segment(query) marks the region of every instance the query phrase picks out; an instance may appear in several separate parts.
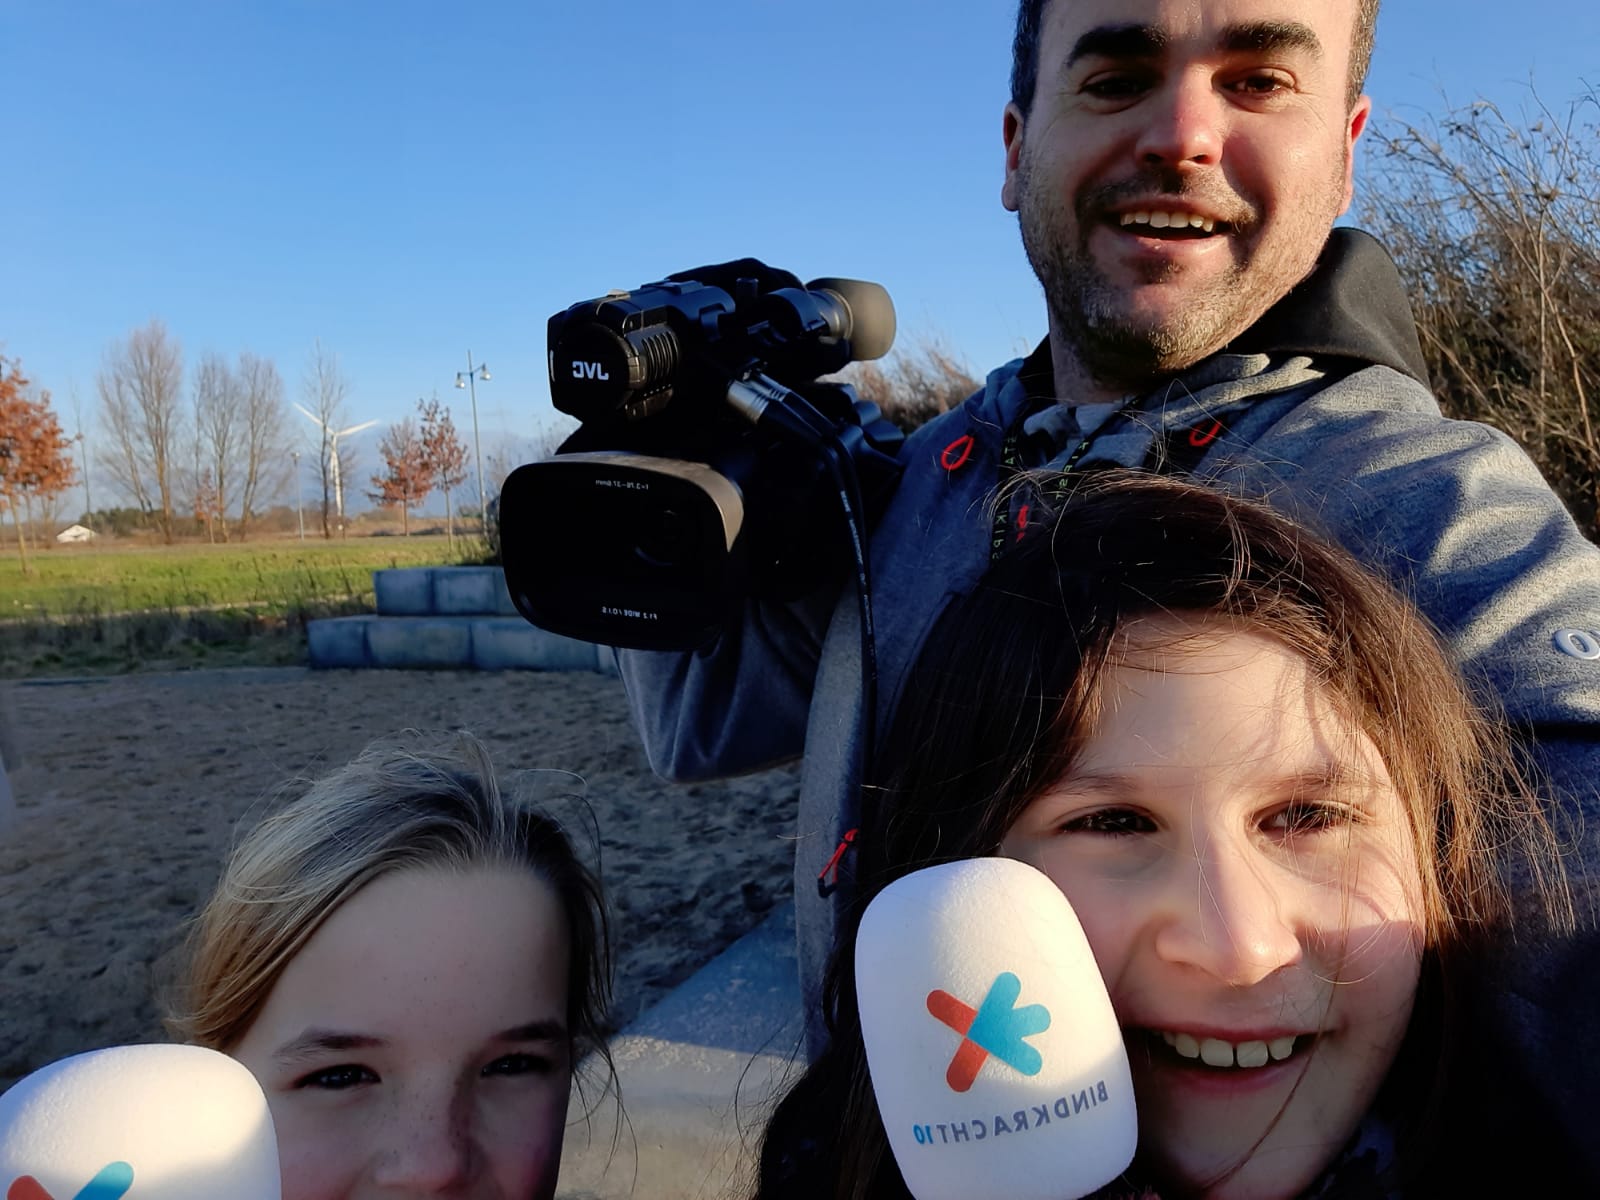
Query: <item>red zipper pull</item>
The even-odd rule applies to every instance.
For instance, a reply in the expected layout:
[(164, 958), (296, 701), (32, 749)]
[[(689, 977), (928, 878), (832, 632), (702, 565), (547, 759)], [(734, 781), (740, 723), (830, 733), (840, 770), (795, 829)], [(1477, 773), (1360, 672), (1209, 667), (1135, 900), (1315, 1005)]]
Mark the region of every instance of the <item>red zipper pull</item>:
[(844, 856), (851, 848), (859, 830), (854, 828), (845, 832), (840, 842), (819, 875), (817, 882), (819, 897), (826, 898), (830, 896), (837, 890), (837, 875), (839, 866)]

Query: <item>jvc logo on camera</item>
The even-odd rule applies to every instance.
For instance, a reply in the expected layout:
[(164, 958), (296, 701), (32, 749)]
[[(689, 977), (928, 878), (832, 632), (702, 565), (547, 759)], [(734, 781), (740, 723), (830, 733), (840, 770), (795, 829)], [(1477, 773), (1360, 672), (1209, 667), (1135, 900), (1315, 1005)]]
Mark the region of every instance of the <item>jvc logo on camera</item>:
[(588, 380), (609, 381), (609, 376), (602, 363), (578, 361), (574, 360), (572, 364), (572, 378), (582, 380)]

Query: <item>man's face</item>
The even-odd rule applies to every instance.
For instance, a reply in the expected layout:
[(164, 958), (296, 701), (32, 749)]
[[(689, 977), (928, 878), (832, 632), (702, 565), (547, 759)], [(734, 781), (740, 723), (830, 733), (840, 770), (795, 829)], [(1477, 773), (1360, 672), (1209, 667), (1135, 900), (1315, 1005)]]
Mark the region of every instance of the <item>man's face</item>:
[(1356, 0), (1056, 0), (1045, 11), (1037, 85), (1029, 114), (1008, 104), (1005, 115), (1006, 176), (1001, 199), (1019, 217), (1025, 249), (1046, 293), (1053, 329), (1096, 381), (1128, 390), (1197, 362), (1243, 331), (1311, 270), (1334, 220), (1351, 201), (1352, 147), (1366, 123), (1370, 100), (1347, 107), (1347, 76)]

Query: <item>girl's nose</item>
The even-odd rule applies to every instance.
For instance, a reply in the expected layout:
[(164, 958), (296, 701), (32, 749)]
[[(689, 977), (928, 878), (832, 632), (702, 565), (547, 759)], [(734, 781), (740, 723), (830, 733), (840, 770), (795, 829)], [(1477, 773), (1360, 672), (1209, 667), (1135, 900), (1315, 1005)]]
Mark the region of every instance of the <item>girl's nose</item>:
[(469, 1179), (476, 1154), (467, 1113), (468, 1098), (449, 1094), (415, 1094), (405, 1097), (382, 1129), (383, 1147), (374, 1170), (375, 1184), (416, 1195), (449, 1194)]
[(1213, 843), (1194, 854), (1188, 870), (1176, 870), (1164, 900), (1168, 911), (1156, 934), (1155, 951), (1165, 961), (1203, 971), (1229, 986), (1247, 987), (1300, 960), (1304, 953), (1293, 909), (1292, 883), (1274, 878), (1273, 868), (1245, 847), (1220, 847)]
[(1216, 166), (1221, 161), (1226, 115), (1224, 102), (1208, 77), (1201, 75), (1189, 76), (1180, 74), (1169, 79), (1139, 107), (1141, 127), (1136, 143), (1138, 167)]

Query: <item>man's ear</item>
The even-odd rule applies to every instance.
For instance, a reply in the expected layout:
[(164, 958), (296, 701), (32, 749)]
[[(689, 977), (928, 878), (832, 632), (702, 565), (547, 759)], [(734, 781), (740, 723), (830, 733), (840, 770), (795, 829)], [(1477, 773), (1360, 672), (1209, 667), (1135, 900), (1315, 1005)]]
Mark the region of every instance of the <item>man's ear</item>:
[(1020, 163), (1024, 136), (1024, 117), (1019, 107), (1013, 102), (1007, 102), (1003, 117), (1003, 139), (1005, 147), (1005, 175), (1001, 192), (1002, 205), (1009, 211), (1016, 212), (1020, 205), (1020, 196), (1018, 192)]
[(1352, 108), (1347, 121), (1346, 138), (1344, 192), (1343, 200), (1340, 210), (1341, 215), (1349, 209), (1353, 199), (1354, 147), (1366, 129), (1372, 108), (1372, 98), (1363, 93)]

